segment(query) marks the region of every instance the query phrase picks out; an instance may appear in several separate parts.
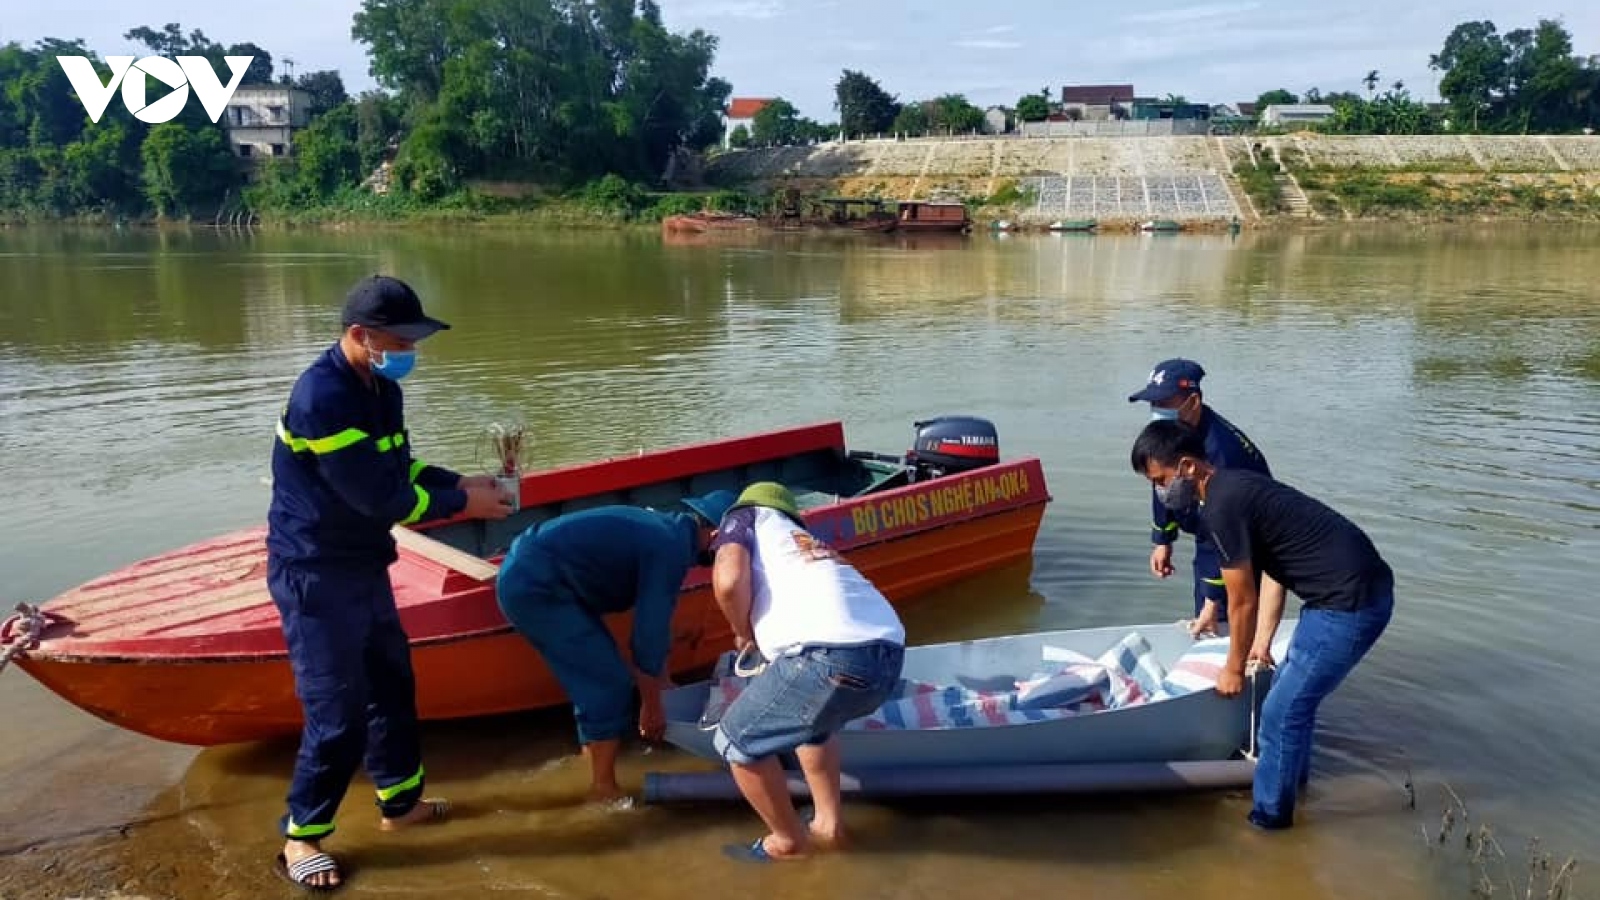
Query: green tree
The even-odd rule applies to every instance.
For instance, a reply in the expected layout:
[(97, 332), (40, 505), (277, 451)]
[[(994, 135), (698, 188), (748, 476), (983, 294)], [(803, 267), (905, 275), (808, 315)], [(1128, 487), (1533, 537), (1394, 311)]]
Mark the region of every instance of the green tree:
[(1535, 30), (1520, 29), (1505, 36), (1509, 52), (1507, 63), (1510, 85), (1506, 129), (1520, 131), (1558, 131), (1574, 127), (1579, 117), (1579, 96), (1584, 81), (1582, 64), (1572, 54), (1571, 36), (1558, 21), (1541, 20)]
[(752, 119), (752, 139), (757, 146), (779, 146), (797, 143), (803, 139), (802, 124), (797, 108), (782, 98), (774, 98), (760, 109)]
[(961, 94), (948, 94), (934, 99), (931, 104), (931, 124), (934, 129), (943, 131), (947, 134), (965, 134), (980, 130), (983, 122), (984, 114), (982, 110), (974, 106)]
[[(26, 71), (15, 81), (7, 83), (4, 87), (12, 102), (28, 122), (25, 133), (26, 142), (33, 145), (62, 146), (76, 140), (90, 123), (63, 70), (55, 60), (55, 55), (76, 53), (87, 55), (81, 43), (46, 39), (37, 45)], [(120, 103), (114, 101), (111, 106), (121, 107)]]
[(925, 136), (930, 131), (930, 117), (925, 104), (920, 102), (904, 103), (891, 126), (891, 131), (896, 134), (916, 137)]
[[(249, 56), (253, 58), (241, 81), (241, 85), (260, 85), (272, 83), (274, 67), (272, 55), (266, 50), (251, 42), (233, 44), (227, 48), (225, 56)], [(219, 70), (219, 74), (226, 80), (227, 70)]]
[(319, 201), (329, 198), (344, 186), (358, 184), (366, 174), (358, 145), (359, 123), (355, 105), (346, 103), (329, 111), (296, 135), (293, 161), (296, 182), (307, 197)]
[[(371, 73), (380, 85), (414, 98), (416, 103), (430, 103), (440, 94), (446, 63), (452, 59), (452, 22), (453, 0), (364, 0), (361, 9), (355, 13), (351, 36), (368, 47)], [(554, 54), (562, 49), (548, 20), (522, 27), (524, 40), (532, 43), (534, 49)]]
[(1375, 96), (1376, 87), (1380, 80), (1380, 75), (1378, 70), (1374, 69), (1369, 71), (1362, 81), (1368, 90), (1369, 100)]
[(136, 212), (144, 207), (139, 181), (140, 149), (146, 130), (130, 116), (105, 116), (82, 140), (68, 144), (61, 150), (71, 203), (63, 212), (84, 209), (105, 209), (123, 212)]
[(1280, 88), (1261, 94), (1257, 101), (1258, 113), (1265, 110), (1267, 106), (1294, 104), (1299, 103), (1299, 96), (1285, 89)]
[(725, 81), (708, 77), (717, 42), (701, 30), (679, 35), (666, 30), (654, 0), (587, 0), (363, 0), (352, 34), (368, 46), (375, 78), (399, 96), (412, 130), (405, 142), (422, 141), (413, 153), (402, 147), (408, 173), (428, 173), (427, 183), (478, 176), (582, 180), (610, 172), (632, 179), (657, 180), (677, 148), (708, 146), (721, 138), (719, 112), (731, 90)]
[(110, 72), (81, 42), (46, 38), (30, 49), (14, 43), (0, 46), (0, 209), (63, 215), (89, 211), (143, 209), (144, 203), (137, 184), (141, 165), (138, 148), (148, 128), (117, 102), (110, 103), (98, 124), (91, 124), (57, 61), (57, 55), (84, 55), (94, 64), (103, 80)]
[(207, 213), (221, 203), (226, 194), (237, 181), (236, 161), (227, 146), (220, 129), (208, 125), (197, 129), (175, 121), (153, 126), (141, 147), (144, 193), (151, 206), (162, 215), (183, 216)]
[(864, 73), (845, 69), (835, 87), (835, 109), (839, 111), (841, 128), (848, 137), (878, 134), (891, 130), (901, 105), (875, 81)]
[(186, 36), (179, 23), (167, 23), (160, 31), (146, 26), (141, 26), (124, 33), (124, 39), (137, 42), (144, 45), (152, 55), (171, 57), (182, 55), (208, 55), (208, 51), (220, 52), (222, 48), (206, 38), (202, 31), (196, 29)]
[(729, 146), (736, 149), (743, 149), (749, 147), (752, 141), (752, 137), (749, 130), (744, 123), (739, 123), (729, 134)]
[(311, 97), (312, 109), (319, 113), (332, 110), (345, 103), (348, 97), (340, 75), (336, 70), (321, 70), (302, 74), (295, 80), (295, 85), (308, 93)]
[(357, 120), (357, 146), (363, 170), (369, 172), (381, 164), (398, 145), (402, 127), (402, 113), (400, 101), (393, 97), (376, 91), (370, 91), (362, 94), (355, 104)]
[(1448, 102), (1456, 127), (1476, 132), (1480, 130), (1481, 122), (1493, 113), (1497, 94), (1503, 90), (1506, 82), (1508, 51), (1493, 22), (1485, 20), (1460, 23), (1448, 34), (1440, 53), (1430, 56), (1430, 67), (1443, 73), (1439, 85), (1440, 96)]
[(1025, 95), (1018, 100), (1016, 108), (1017, 118), (1024, 122), (1042, 121), (1048, 117), (1050, 110), (1048, 95), (1042, 93)]

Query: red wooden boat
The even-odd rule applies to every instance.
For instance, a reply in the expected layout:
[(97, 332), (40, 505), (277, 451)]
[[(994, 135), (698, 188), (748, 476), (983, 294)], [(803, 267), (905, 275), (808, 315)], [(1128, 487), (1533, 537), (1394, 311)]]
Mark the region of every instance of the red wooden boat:
[[(680, 497), (771, 478), (794, 489), (811, 527), (846, 555), (897, 604), (931, 587), (1029, 557), (1049, 497), (1038, 459), (999, 461), (992, 426), (978, 418), (920, 422), (917, 444), (904, 458), (846, 451), (841, 423), (818, 424), (528, 474), (521, 478), (521, 508), (502, 522), (456, 519), (419, 531), (396, 529), (400, 557), (390, 570), (401, 615), (412, 642), (420, 716), (431, 721), (554, 706), (566, 700), (538, 653), (504, 621), (495, 602), (493, 574), (514, 536), (531, 524), (564, 512), (613, 502), (666, 508)], [(160, 739), (200, 746), (297, 734), (301, 721), (277, 613), (265, 589), (265, 528), (250, 528), (162, 554), (94, 580), (42, 604), (42, 639), (14, 661), (62, 698), (113, 724)], [(683, 673), (707, 667), (732, 643), (730, 632), (710, 596), (707, 568), (689, 572), (675, 618), (670, 670)], [(8, 622), (0, 643), (24, 637), (21, 617)], [(613, 630), (625, 637), (629, 618), (616, 615)]]
[(905, 232), (928, 232), (961, 233), (971, 229), (971, 219), (966, 206), (959, 202), (926, 202), (908, 201), (899, 203), (898, 209), (897, 230)]
[(685, 232), (694, 233), (749, 230), (759, 227), (760, 222), (754, 217), (716, 211), (705, 211), (687, 214), (677, 214), (665, 217), (662, 222), (663, 233)]

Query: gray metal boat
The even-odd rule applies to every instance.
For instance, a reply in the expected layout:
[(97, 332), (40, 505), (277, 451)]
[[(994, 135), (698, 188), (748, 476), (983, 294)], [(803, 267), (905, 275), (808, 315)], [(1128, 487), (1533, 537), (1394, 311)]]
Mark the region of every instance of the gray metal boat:
[[(1237, 697), (1224, 698), (1209, 687), (1227, 640), (1194, 641), (1181, 624), (1169, 623), (1044, 632), (911, 647), (907, 649), (900, 694), (873, 716), (855, 722), (838, 734), (845, 771), (948, 767), (1156, 764), (1238, 760), (1251, 746), (1253, 717), (1269, 683), (1270, 673), (1259, 674)], [(1143, 684), (1136, 697), (1117, 697), (1109, 707), (1084, 701), (1068, 708), (1030, 705), (1018, 685), (1076, 662), (1116, 660), (1118, 648), (1140, 647), (1136, 662), (1123, 667)], [(708, 718), (708, 703), (723, 683), (715, 677), (671, 690), (664, 696), (668, 741), (699, 758), (719, 760), (712, 746), (715, 713)], [(930, 717), (895, 713), (890, 706), (915, 709), (919, 693), (949, 707)], [(1282, 660), (1296, 622), (1285, 618), (1274, 643), (1274, 658)], [(962, 704), (989, 712), (962, 716)]]

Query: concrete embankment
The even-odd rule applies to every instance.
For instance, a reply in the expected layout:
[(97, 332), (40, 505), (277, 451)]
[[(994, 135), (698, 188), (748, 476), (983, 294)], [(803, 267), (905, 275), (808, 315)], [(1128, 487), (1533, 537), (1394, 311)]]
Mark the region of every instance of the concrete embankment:
[(911, 200), (961, 198), (980, 207), (979, 218), (1007, 217), (1026, 224), (1092, 218), (1107, 223), (1170, 219), (1187, 222), (1346, 219), (1400, 215), (1600, 217), (1600, 136), (1327, 136), (1303, 133), (1272, 136), (1233, 136), (1020, 138), (1016, 137), (860, 141), (723, 153), (707, 161), (706, 177), (715, 184), (763, 191), (789, 187), (805, 192)]

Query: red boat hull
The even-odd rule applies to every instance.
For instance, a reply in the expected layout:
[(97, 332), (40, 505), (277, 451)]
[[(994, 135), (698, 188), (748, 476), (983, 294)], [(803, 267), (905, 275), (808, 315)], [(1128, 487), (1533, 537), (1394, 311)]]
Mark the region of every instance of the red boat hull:
[[(301, 719), (275, 608), (265, 591), (263, 529), (251, 529), (153, 558), (85, 585), (43, 607), (63, 621), (17, 664), (54, 692), (107, 722), (160, 739), (200, 746), (298, 734)], [(1039, 462), (1030, 458), (808, 509), (808, 524), (837, 547), (899, 606), (931, 588), (1028, 558), (1048, 499)], [(564, 704), (564, 695), (538, 653), (506, 624), (495, 603), (493, 580), (480, 580), (404, 548), (391, 571), (403, 623), (411, 636), (420, 716), (427, 720), (471, 717)], [(757, 459), (788, 450), (843, 442), (837, 423), (710, 444), (527, 476), (523, 484), (524, 506), (565, 493), (597, 494), (621, 483), (645, 484), (737, 459)], [(708, 666), (731, 645), (731, 634), (710, 596), (706, 569), (694, 569), (686, 580), (675, 619), (670, 671), (683, 673)], [(611, 616), (613, 631), (625, 642), (630, 618)]]

